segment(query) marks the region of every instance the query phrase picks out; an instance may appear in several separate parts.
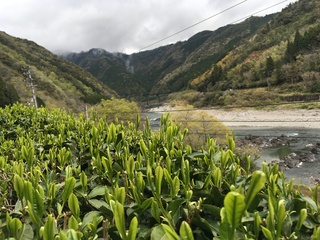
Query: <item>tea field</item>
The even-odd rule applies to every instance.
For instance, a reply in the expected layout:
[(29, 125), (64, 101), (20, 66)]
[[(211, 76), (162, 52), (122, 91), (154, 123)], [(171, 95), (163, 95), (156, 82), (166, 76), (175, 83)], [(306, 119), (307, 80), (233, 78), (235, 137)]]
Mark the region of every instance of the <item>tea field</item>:
[(318, 192), (318, 186), (303, 192), (291, 182), (286, 182), (285, 177), (276, 165), (263, 165), (261, 170), (250, 172), (250, 159), (234, 153), (235, 146), (233, 138), (227, 136), (227, 146), (219, 146), (214, 139), (209, 139), (201, 149), (192, 149), (184, 140), (188, 133), (170, 120), (168, 115), (162, 117), (160, 130), (152, 132), (149, 121), (143, 124), (138, 119), (132, 123), (107, 122), (102, 119), (94, 121), (59, 110), (39, 109), (16, 104), (0, 110), (0, 239), (42, 239), (46, 240), (59, 239), (156, 239), (224, 239), (320, 239), (320, 224)]

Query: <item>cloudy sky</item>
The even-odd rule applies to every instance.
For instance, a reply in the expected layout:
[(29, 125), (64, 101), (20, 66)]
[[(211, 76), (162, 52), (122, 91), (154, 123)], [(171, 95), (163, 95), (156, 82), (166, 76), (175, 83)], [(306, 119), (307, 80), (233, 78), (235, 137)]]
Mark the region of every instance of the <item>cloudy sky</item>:
[[(0, 0), (0, 31), (4, 31), (13, 36), (32, 40), (54, 52), (69, 51), (77, 52), (86, 51), (92, 48), (102, 48), (112, 52), (124, 52), (128, 53), (137, 52), (143, 49), (149, 49), (187, 39), (196, 33), (205, 30), (214, 30), (221, 26), (236, 22), (253, 14), (263, 16), (270, 13), (280, 11), (290, 3), (296, 0), (205, 0), (79, 0)], [(201, 23), (154, 45), (149, 45), (202, 21)], [(260, 11), (276, 4), (279, 4), (265, 11)]]

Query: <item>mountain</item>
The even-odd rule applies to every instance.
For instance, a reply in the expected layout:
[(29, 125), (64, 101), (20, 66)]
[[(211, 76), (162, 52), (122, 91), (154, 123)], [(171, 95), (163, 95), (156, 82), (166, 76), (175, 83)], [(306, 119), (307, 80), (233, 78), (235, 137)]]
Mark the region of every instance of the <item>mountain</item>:
[(320, 92), (319, 54), (320, 2), (316, 0), (301, 0), (289, 5), (282, 12), (261, 17), (251, 17), (241, 23), (228, 25), (213, 31), (203, 31), (184, 41), (154, 49), (129, 55), (120, 53), (110, 53), (101, 49), (95, 49), (85, 52), (68, 54), (63, 57), (87, 70), (98, 79), (109, 86), (121, 96), (138, 100), (144, 100), (186, 90), (190, 90), (200, 93), (192, 100), (201, 102), (201, 105), (229, 104), (233, 101), (235, 93), (225, 94), (224, 92), (229, 89), (251, 93), (250, 89), (258, 89), (259, 95), (262, 87), (267, 91), (273, 91), (265, 95), (283, 99), (290, 94), (311, 94)]
[(112, 54), (102, 49), (92, 49), (87, 52), (75, 53), (70, 53), (66, 55), (62, 55), (62, 57), (71, 62), (72, 62), (81, 67), (89, 72), (102, 82), (104, 83), (117, 92), (120, 96), (125, 97), (135, 95), (135, 93), (146, 94), (146, 92), (143, 85), (140, 84), (139, 79), (134, 73), (135, 69), (131, 65), (131, 56), (125, 54), (119, 53)]
[(40, 105), (44, 105), (48, 107), (58, 107), (67, 109), (76, 112), (84, 111), (85, 104), (94, 104), (98, 102), (103, 98), (108, 99), (113, 96), (116, 96), (115, 92), (99, 81), (89, 73), (76, 65), (59, 57), (42, 47), (31, 41), (10, 36), (4, 32), (0, 32), (0, 107), (19, 101), (23, 103), (29, 102), (33, 94), (30, 85), (30, 78), (35, 86), (35, 94)]
[(88, 52), (72, 53), (62, 56), (64, 58), (82, 67), (113, 89), (120, 95), (124, 97), (140, 97), (148, 95), (166, 94), (184, 89), (188, 87), (188, 81), (203, 73), (224, 56), (245, 38), (252, 35), (262, 25), (272, 19), (273, 15), (269, 15), (263, 18), (257, 17), (253, 17), (239, 24), (226, 26), (214, 31), (205, 31), (197, 34), (186, 41), (161, 47), (156, 49), (137, 53), (130, 55), (119, 53), (111, 53), (101, 49), (92, 49)]

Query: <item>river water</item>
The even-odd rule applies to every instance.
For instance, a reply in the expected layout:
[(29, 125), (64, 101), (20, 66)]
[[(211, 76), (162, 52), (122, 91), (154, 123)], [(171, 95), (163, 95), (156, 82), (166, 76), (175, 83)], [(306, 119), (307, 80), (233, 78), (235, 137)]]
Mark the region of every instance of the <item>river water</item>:
[[(297, 153), (307, 151), (306, 146), (308, 144), (314, 144), (320, 142), (320, 129), (300, 128), (293, 128), (283, 127), (277, 128), (259, 127), (255, 128), (251, 127), (231, 127), (235, 134), (237, 138), (241, 138), (250, 135), (254, 136), (267, 137), (278, 137), (282, 135), (291, 137), (295, 140), (291, 142), (289, 146), (283, 146), (268, 148), (263, 149), (259, 154), (259, 158), (256, 160), (256, 164), (260, 169), (262, 162), (266, 161), (268, 163), (274, 160), (281, 160), (289, 154), (292, 153)], [(294, 179), (295, 184), (299, 184), (314, 185), (314, 179), (320, 179), (320, 157), (317, 157), (314, 162), (307, 162), (303, 163), (300, 167), (284, 170), (284, 174), (288, 180)], [(160, 126), (160, 121), (161, 113), (155, 112), (151, 112), (147, 114), (149, 118), (153, 129), (158, 129)]]
[[(320, 142), (320, 132), (318, 129), (300, 128), (287, 128), (283, 127), (279, 128), (252, 128), (246, 127), (244, 128), (234, 128), (233, 130), (236, 136), (240, 138), (250, 135), (254, 136), (273, 137), (278, 137), (282, 135), (292, 137), (293, 141), (291, 142), (289, 146), (282, 146), (267, 148), (263, 149), (259, 154), (259, 157), (256, 161), (257, 166), (260, 168), (263, 161), (269, 163), (274, 160), (281, 160), (289, 154), (292, 153), (306, 152), (309, 151), (306, 147), (307, 144), (314, 144)], [(304, 162), (300, 167), (284, 170), (285, 175), (288, 180), (294, 179), (295, 184), (303, 184), (310, 185), (314, 184), (314, 179), (320, 179), (320, 157), (316, 157), (314, 162)]]

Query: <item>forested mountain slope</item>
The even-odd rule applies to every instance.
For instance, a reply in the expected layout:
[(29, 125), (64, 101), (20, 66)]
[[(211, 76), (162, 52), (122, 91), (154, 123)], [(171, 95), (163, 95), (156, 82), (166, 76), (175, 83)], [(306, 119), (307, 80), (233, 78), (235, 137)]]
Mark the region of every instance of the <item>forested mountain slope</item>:
[[(189, 82), (189, 88), (206, 92), (217, 92), (221, 90), (234, 89), (242, 89), (267, 88), (270, 92), (279, 94), (277, 95), (287, 100), (293, 95), (305, 96), (300, 98), (301, 100), (311, 98), (319, 98), (317, 93), (320, 93), (320, 2), (313, 0), (302, 0), (290, 5), (266, 24), (259, 29), (255, 35), (246, 39), (223, 58), (215, 64), (205, 73), (195, 78)], [(230, 97), (235, 93), (230, 92), (223, 98)]]
[(113, 54), (101, 49), (93, 49), (87, 52), (75, 53), (67, 54), (62, 57), (84, 68), (113, 89), (119, 94), (126, 97), (140, 97), (150, 95), (166, 94), (172, 92), (180, 91), (187, 88), (190, 81), (205, 72), (215, 63), (221, 59), (244, 39), (249, 36), (253, 36), (259, 27), (263, 25), (271, 19), (274, 15), (270, 15), (265, 17), (253, 17), (239, 24), (226, 26), (214, 31), (206, 31), (198, 33), (186, 41), (173, 44), (147, 51), (136, 53), (129, 55), (118, 53)]
[(30, 102), (32, 95), (30, 84), (26, 79), (25, 75), (28, 69), (33, 80), (33, 84), (36, 85), (35, 91), (39, 104), (49, 107), (59, 107), (74, 111), (83, 111), (85, 103), (92, 104), (97, 103), (103, 98), (108, 99), (116, 93), (107, 87), (86, 71), (79, 67), (61, 58), (42, 47), (31, 41), (13, 37), (3, 32), (0, 32), (0, 107), (18, 101), (25, 103)]
[(112, 54), (100, 49), (93, 49), (87, 52), (69, 54), (64, 57), (87, 70), (122, 96), (144, 100), (148, 97), (158, 96), (190, 89), (197, 92), (201, 93), (200, 105), (227, 104), (225, 90), (231, 89), (235, 90), (244, 89), (266, 88), (276, 94), (283, 96), (297, 93), (304, 94), (318, 93), (320, 89), (320, 65), (319, 61), (320, 41), (320, 2), (316, 0), (301, 0), (288, 6), (279, 13), (262, 17), (252, 17), (240, 23), (226, 26), (213, 31), (206, 31), (198, 33), (186, 41), (176, 43), (151, 50), (128, 55), (119, 53)]

